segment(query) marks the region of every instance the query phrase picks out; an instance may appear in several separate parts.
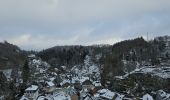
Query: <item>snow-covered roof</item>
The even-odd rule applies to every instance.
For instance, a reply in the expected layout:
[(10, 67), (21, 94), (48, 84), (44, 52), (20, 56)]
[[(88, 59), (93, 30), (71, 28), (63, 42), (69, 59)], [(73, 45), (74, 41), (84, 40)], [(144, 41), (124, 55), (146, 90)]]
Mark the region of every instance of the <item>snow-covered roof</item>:
[(143, 100), (153, 100), (153, 97), (150, 95), (149, 94), (145, 94), (143, 97)]
[(52, 96), (54, 100), (71, 100), (70, 96), (69, 96), (64, 93), (54, 93)]
[(81, 79), (79, 81), (82, 83), (87, 80), (89, 80), (89, 77), (83, 77), (85, 76), (81, 77)]
[(94, 93), (94, 97), (100, 97), (100, 96), (97, 92), (95, 95)]
[(45, 83), (49, 84), (47, 85), (51, 87), (55, 85), (53, 82), (50, 81)]
[(70, 83), (70, 80), (64, 79), (60, 84), (61, 86), (67, 83)]
[(9, 80), (11, 77), (12, 69), (7, 69), (3, 70), (0, 70), (0, 72), (4, 72), (3, 73), (7, 79), (9, 82)]
[(49, 81), (54, 81), (55, 79), (55, 77), (49, 78), (51, 80)]
[(110, 91), (110, 90), (107, 91), (105, 91), (107, 92), (101, 95), (100, 96), (104, 98), (110, 99), (114, 99), (113, 98), (115, 95), (115, 93)]
[(36, 56), (33, 54), (28, 55), (29, 58), (34, 58)]
[(101, 86), (101, 83), (99, 81), (95, 81), (94, 80), (93, 85), (97, 87), (97, 86)]
[(125, 79), (127, 77), (131, 74), (138, 73), (149, 73), (155, 76), (156, 76), (167, 79), (168, 78), (170, 78), (170, 74), (169, 70), (170, 72), (170, 67), (165, 66), (161, 67), (149, 66), (146, 67), (145, 65), (144, 67), (138, 68), (137, 68), (134, 70), (130, 72), (125, 74), (126, 75), (120, 76), (115, 76), (115, 78), (121, 79)]
[(25, 90), (27, 91), (34, 91), (38, 89), (38, 86), (34, 85), (32, 85)]
[(100, 90), (97, 92), (102, 94), (107, 92), (109, 90), (107, 89), (103, 89), (101, 90)]

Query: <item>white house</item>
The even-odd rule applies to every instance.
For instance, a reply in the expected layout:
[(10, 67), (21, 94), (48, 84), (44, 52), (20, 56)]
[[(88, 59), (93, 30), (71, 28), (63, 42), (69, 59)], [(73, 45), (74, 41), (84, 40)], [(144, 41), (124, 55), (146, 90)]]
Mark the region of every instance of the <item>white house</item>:
[(154, 100), (152, 96), (148, 94), (145, 94), (142, 99), (143, 100)]
[(116, 93), (109, 91), (111, 90), (106, 90), (106, 92), (104, 88), (101, 92), (100, 90), (101, 94), (100, 92), (100, 97), (107, 100), (111, 100), (115, 97)]
[(25, 92), (24, 96), (31, 100), (36, 100), (39, 94), (38, 91), (39, 93), (38, 86), (34, 85), (32, 85), (26, 89)]

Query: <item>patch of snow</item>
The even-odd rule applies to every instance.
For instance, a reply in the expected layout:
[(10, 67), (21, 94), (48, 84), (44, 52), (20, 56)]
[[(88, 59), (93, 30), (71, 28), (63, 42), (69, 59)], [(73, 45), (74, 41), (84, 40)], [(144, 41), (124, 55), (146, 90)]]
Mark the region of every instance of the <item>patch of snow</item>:
[(1, 71), (2, 71), (6, 78), (7, 78), (8, 82), (11, 78), (12, 69), (4, 69), (6, 70), (0, 70)]
[(28, 55), (29, 58), (33, 58), (37, 57), (33, 54)]
[(148, 66), (146, 67), (145, 65), (144, 67), (138, 68), (137, 68), (129, 73), (124, 74), (126, 75), (120, 76), (115, 76), (115, 78), (121, 79), (125, 79), (127, 77), (131, 74), (136, 73), (141, 73), (148, 74), (148, 73), (159, 77), (163, 78), (167, 79), (165, 78), (170, 78), (170, 67), (162, 67)]
[(99, 81), (95, 81), (94, 80), (93, 85), (97, 87), (97, 86), (101, 86), (101, 83)]
[(101, 97), (106, 98), (111, 100), (111, 98), (112, 100), (115, 95), (115, 93), (110, 91), (111, 90), (107, 90), (104, 94), (100, 95)]
[(82, 83), (87, 80), (89, 80), (89, 77), (83, 77), (85, 76), (81, 77), (80, 81), (79, 79), (80, 83)]
[(53, 82), (49, 81), (50, 82), (45, 82), (49, 85), (47, 86), (53, 87), (51, 86), (55, 86), (55, 84)]
[(101, 89), (103, 90), (99, 90), (98, 93), (102, 94), (107, 92), (109, 90), (107, 89)]
[(70, 80), (64, 79), (60, 84), (61, 86), (65, 84), (66, 83), (70, 83)]
[(27, 91), (31, 91), (32, 90), (33, 91), (38, 89), (38, 86), (34, 85), (32, 85), (25, 90)]
[(55, 77), (53, 77), (48, 79), (51, 81), (54, 81), (55, 79)]
[(95, 98), (100, 97), (100, 94), (97, 93), (95, 94), (94, 95)]

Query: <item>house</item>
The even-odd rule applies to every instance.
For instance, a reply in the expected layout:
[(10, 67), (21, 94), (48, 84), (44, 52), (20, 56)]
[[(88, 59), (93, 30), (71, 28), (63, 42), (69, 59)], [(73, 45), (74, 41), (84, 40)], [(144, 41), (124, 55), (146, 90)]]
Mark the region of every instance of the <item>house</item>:
[(143, 100), (154, 100), (152, 96), (148, 94), (145, 94), (142, 99)]
[(45, 85), (47, 87), (44, 87), (45, 92), (48, 93), (53, 93), (51, 92), (55, 91), (55, 84), (51, 81), (47, 81)]
[(162, 99), (166, 97), (166, 94), (163, 90), (159, 90), (158, 92), (157, 90), (156, 96), (156, 100), (164, 100)]
[(157, 91), (156, 98), (156, 100), (170, 100), (170, 94), (167, 93), (162, 90), (158, 90), (160, 91)]
[(46, 83), (47, 87), (54, 87), (56, 85), (51, 81), (47, 81)]
[(84, 100), (93, 100), (91, 96), (90, 95), (86, 95), (83, 99)]
[(82, 88), (85, 89), (93, 89), (94, 87), (91, 81), (89, 80), (85, 80), (82, 84)]
[(93, 100), (91, 95), (89, 94), (84, 91), (83, 90), (80, 94), (80, 100)]
[(101, 87), (102, 86), (100, 82), (98, 81), (94, 81), (93, 84), (95, 87)]
[(24, 96), (29, 99), (34, 100), (36, 100), (39, 95), (38, 91), (39, 92), (38, 86), (34, 85), (32, 85), (26, 89), (25, 92)]
[(100, 97), (106, 100), (111, 100), (115, 98), (116, 96), (117, 98), (116, 93), (109, 91), (111, 90), (105, 89), (101, 89), (103, 90), (99, 90)]

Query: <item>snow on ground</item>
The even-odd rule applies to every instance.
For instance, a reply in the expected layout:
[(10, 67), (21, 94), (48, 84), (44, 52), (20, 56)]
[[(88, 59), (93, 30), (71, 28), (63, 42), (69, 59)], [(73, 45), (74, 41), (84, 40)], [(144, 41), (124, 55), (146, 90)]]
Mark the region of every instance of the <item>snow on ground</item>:
[[(76, 83), (78, 80), (81, 84), (82, 83), (87, 80), (89, 80), (89, 77), (86, 77), (83, 76), (79, 77), (73, 77), (71, 81), (72, 83)], [(65, 81), (67, 81), (66, 79)], [(70, 82), (70, 81), (69, 80), (69, 82)]]
[(30, 91), (33, 90), (34, 91), (38, 89), (38, 86), (34, 85), (32, 85), (26, 89), (26, 91)]
[(100, 82), (99, 81), (95, 81), (94, 80), (93, 85), (97, 87), (98, 86), (102, 86)]
[(163, 78), (167, 79), (165, 78), (170, 78), (170, 67), (162, 66), (162, 67), (148, 66), (143, 66), (145, 67), (137, 68), (133, 71), (122, 76), (115, 76), (115, 78), (122, 79), (123, 79), (129, 76), (130, 74), (137, 73), (151, 74), (159, 77)]
[(0, 70), (2, 73), (3, 71), (3, 73), (7, 79), (9, 81), (11, 78), (12, 69), (6, 69), (4, 70)]
[(91, 75), (95, 77), (100, 80), (100, 71), (97, 65), (92, 62), (91, 57), (87, 55), (85, 58), (84, 63), (84, 65), (80, 67), (81, 66), (75, 66), (70, 70), (73, 72), (78, 75), (79, 79), (79, 80), (84, 81), (84, 78), (81, 76), (87, 76)]
[(66, 83), (70, 83), (70, 80), (68, 79), (64, 79), (60, 84), (61, 86), (65, 84)]
[[(95, 97), (99, 97), (99, 96), (103, 98), (108, 98), (106, 99), (112, 100), (115, 96), (115, 99), (113, 100), (122, 100), (124, 97), (125, 96), (115, 92), (113, 92), (107, 89), (103, 89), (99, 90), (95, 96)], [(102, 98), (102, 100), (103, 100), (103, 99)]]

